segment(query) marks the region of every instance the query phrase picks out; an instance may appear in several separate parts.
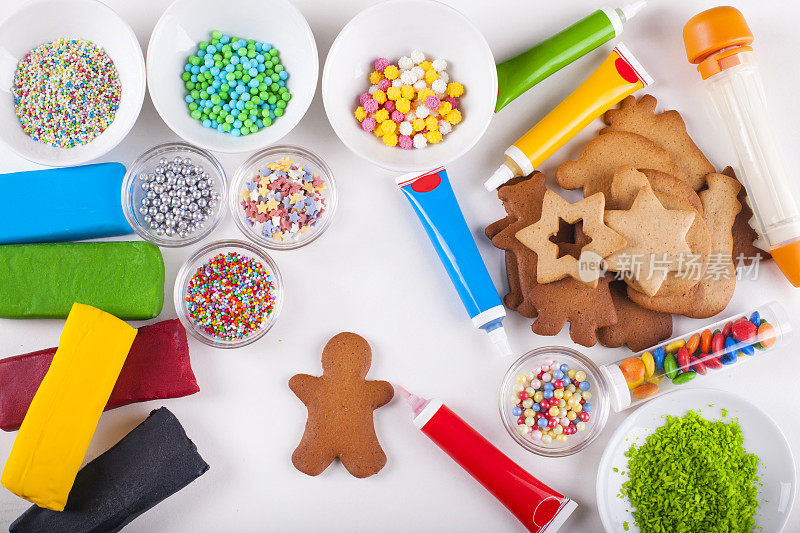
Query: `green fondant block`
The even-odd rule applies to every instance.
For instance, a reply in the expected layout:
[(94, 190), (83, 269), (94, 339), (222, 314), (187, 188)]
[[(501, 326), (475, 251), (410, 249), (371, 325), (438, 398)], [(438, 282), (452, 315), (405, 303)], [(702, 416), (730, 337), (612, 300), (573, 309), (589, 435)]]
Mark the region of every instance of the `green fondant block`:
[(94, 306), (122, 319), (131, 320), (149, 319), (158, 316), (163, 306), (165, 269), (162, 254), (158, 247), (148, 242), (133, 241), (129, 242), (100, 242), (12, 245), (0, 246), (0, 318), (66, 318), (74, 302)]

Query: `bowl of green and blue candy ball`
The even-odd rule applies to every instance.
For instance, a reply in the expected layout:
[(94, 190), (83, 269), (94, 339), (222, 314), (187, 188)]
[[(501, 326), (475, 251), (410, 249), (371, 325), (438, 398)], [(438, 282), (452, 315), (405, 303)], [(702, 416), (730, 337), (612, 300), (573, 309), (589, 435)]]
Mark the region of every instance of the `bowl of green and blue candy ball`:
[(251, 152), (273, 144), (293, 129), (305, 114), (314, 96), (318, 75), (318, 56), (313, 34), (301, 13), (287, 0), (227, 0), (225, 10), (215, 8), (216, 0), (177, 0), (165, 12), (155, 27), (148, 46), (147, 61), (148, 86), (154, 105), (164, 121), (180, 137), (202, 148), (223, 152)]

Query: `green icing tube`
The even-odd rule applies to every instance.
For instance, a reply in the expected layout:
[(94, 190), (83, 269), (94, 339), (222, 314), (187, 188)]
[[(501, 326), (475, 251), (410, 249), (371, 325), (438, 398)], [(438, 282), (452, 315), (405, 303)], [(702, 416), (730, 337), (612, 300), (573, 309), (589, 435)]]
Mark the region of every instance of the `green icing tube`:
[(163, 307), (165, 271), (162, 255), (158, 247), (147, 242), (132, 241), (128, 242), (94, 242), (12, 245), (0, 246), (0, 318), (66, 318), (74, 302), (93, 306), (125, 320), (137, 320), (155, 318)]
[(594, 12), (565, 29), (524, 52), (497, 65), (498, 87), (498, 94), (495, 112), (500, 110), (523, 93), (544, 79), (608, 41), (622, 33), (623, 25), (645, 6), (647, 0), (638, 0), (619, 8), (603, 8)]

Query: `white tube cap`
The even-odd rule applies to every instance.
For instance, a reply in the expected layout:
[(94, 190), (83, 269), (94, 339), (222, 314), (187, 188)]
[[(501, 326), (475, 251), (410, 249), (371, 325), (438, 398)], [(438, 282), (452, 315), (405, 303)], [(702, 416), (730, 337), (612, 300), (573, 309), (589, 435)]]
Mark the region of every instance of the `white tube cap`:
[(618, 8), (622, 16), (626, 22), (632, 18), (640, 11), (645, 7), (647, 3), (646, 0), (638, 0), (624, 5)]
[(487, 332), (494, 345), (500, 354), (505, 357), (513, 355), (513, 353), (510, 347), (506, 333), (503, 326), (501, 326)]
[(493, 191), (514, 177), (514, 172), (507, 165), (503, 164), (498, 168), (484, 184), (484, 187), (489, 191)]
[(615, 364), (608, 364), (600, 367), (601, 374), (605, 377), (608, 382), (612, 407), (614, 412), (618, 412), (630, 406), (631, 402), (630, 390), (621, 369)]

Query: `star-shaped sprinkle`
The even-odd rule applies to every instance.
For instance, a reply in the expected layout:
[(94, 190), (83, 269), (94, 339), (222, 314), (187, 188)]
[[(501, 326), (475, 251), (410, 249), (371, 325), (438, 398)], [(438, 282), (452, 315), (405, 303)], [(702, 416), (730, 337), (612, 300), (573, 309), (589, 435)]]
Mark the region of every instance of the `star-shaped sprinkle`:
[(273, 198), (269, 198), (265, 203), (267, 210), (271, 211), (275, 210), (278, 206), (279, 202)]
[(257, 212), (260, 214), (266, 214), (268, 210), (268, 205), (262, 202), (257, 204)]

